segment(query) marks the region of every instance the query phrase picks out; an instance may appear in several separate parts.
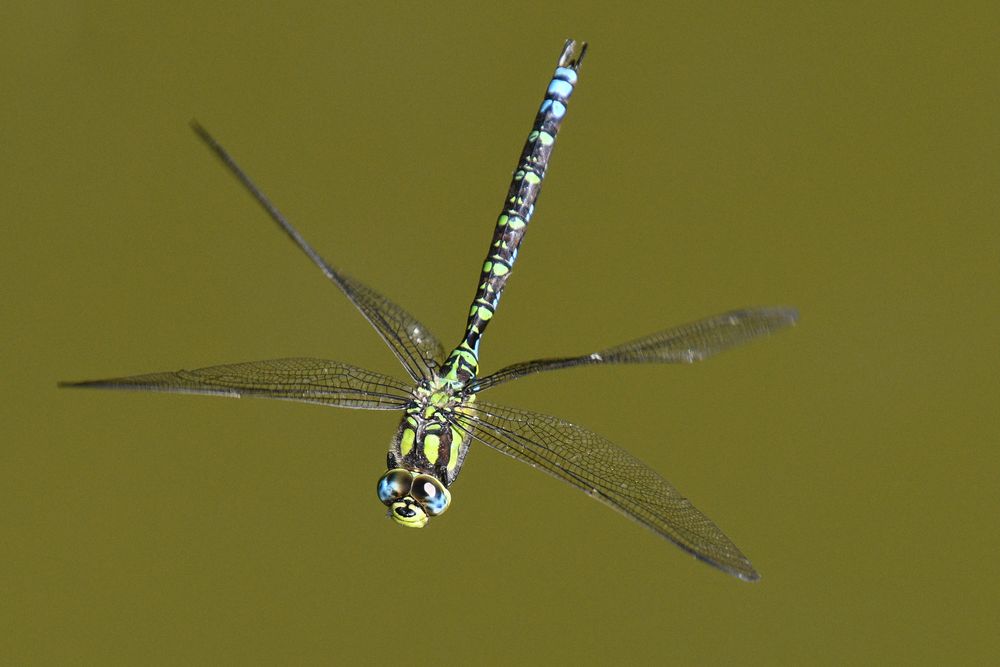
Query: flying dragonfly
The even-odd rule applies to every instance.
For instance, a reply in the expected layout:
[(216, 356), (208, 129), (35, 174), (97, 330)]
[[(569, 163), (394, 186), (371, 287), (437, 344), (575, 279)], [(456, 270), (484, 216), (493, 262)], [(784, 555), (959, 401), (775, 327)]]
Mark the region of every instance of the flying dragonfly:
[(480, 376), (479, 344), (498, 306), (532, 215), (557, 137), (577, 81), (587, 44), (567, 40), (525, 143), (496, 224), (469, 311), (466, 329), (458, 345), (448, 355), (437, 338), (408, 312), (373, 289), (329, 264), (300, 234), (217, 141), (195, 121), (193, 130), (302, 252), (346, 295), (392, 350), (409, 377), (409, 382), (337, 361), (311, 358), (284, 358), (98, 380), (60, 383), (64, 387), (112, 389), (279, 399), (346, 408), (399, 411), (403, 415), (388, 450), (386, 471), (376, 483), (377, 496), (394, 521), (404, 527), (422, 527), (451, 507), (451, 492), (473, 440), (477, 441), (562, 480), (614, 508), (703, 561), (748, 582), (760, 578), (750, 561), (712, 521), (652, 469), (603, 437), (559, 418), (479, 400), (481, 392), (534, 373), (587, 365), (654, 363), (694, 363), (730, 348), (796, 324), (797, 310), (785, 307), (744, 308), (655, 333), (589, 354), (526, 361)]

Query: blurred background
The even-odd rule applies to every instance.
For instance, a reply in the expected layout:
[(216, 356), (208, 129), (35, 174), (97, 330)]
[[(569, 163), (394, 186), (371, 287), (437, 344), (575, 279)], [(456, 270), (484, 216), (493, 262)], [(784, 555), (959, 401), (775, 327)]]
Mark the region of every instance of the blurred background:
[[(844, 5), (667, 3), (638, 12), (616, 3), (509, 3), (473, 10), (460, 3), (274, 3), (267, 6), (40, 2), (8, 5), (0, 23), (0, 198), (3, 202), (0, 495), (0, 663), (13, 664), (375, 663), (390, 656), (444, 663), (901, 664), (985, 664), (998, 650), (998, 259), (1000, 77), (996, 3)], [(519, 151), (566, 37), (588, 40), (590, 49), (515, 276), (483, 345), (484, 371), (527, 358), (582, 353), (742, 305), (796, 305), (802, 312), (798, 328), (691, 367), (584, 368), (529, 378), (492, 391), (489, 398), (590, 426), (661, 471), (751, 557), (763, 580), (749, 585), (707, 567), (584, 495), (480, 445), (471, 452), (448, 514), (422, 531), (402, 531), (387, 521), (373, 492), (397, 416), (275, 402), (56, 390), (57, 382), (288, 356), (322, 356), (402, 376), (391, 354), (348, 303), (275, 229), (187, 128), (193, 117), (211, 129), (328, 260), (409, 308), (448, 345), (458, 340), (487, 243)]]

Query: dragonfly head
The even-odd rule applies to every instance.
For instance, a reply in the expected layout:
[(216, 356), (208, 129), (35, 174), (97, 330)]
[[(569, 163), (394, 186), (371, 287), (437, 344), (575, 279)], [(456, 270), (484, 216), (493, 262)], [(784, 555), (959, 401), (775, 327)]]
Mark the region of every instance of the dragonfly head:
[(400, 525), (410, 527), (424, 527), (430, 518), (444, 513), (450, 505), (450, 493), (441, 482), (434, 476), (401, 468), (394, 468), (387, 471), (378, 481), (377, 492), (380, 501), (389, 508), (389, 515)]

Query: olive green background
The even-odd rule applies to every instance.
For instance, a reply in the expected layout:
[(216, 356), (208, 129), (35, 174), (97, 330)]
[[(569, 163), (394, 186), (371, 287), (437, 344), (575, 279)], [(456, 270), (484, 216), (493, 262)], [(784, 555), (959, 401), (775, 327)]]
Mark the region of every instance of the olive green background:
[[(889, 3), (872, 10), (850, 4), (664, 4), (640, 10), (620, 2), (471, 6), (428, 3), (288, 5), (248, 11), (242, 5), (25, 3), (5, 6), (0, 27), (0, 189), (2, 193), (2, 444), (0, 448), (0, 662), (7, 664), (633, 663), (708, 664), (975, 664), (995, 659), (998, 647), (998, 295), (1000, 264), (1000, 53), (996, 4)], [(215, 133), (327, 258), (409, 308), (447, 343), (456, 342), (510, 174), (565, 37), (589, 40), (587, 59), (517, 271), (483, 346), (485, 370), (530, 357), (584, 352), (739, 306), (789, 304), (802, 310), (798, 328), (693, 367), (584, 368), (530, 378), (489, 393), (492, 400), (556, 414), (603, 433), (665, 474), (745, 550), (764, 577), (753, 585), (722, 575), (570, 488), (480, 445), (470, 454), (450, 512), (423, 531), (402, 531), (387, 521), (373, 491), (397, 416), (275, 402), (56, 390), (55, 382), (298, 355), (342, 360), (384, 372), (402, 373), (362, 318), (277, 231), (189, 131), (194, 116)]]

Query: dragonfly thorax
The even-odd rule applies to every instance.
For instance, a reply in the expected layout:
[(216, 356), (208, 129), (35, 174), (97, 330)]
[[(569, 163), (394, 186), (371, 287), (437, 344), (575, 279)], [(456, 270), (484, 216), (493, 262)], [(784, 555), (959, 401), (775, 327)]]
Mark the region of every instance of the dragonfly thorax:
[(380, 501), (389, 508), (390, 515), (398, 524), (410, 527), (423, 527), (431, 517), (443, 513), (450, 504), (449, 486), (457, 479), (471, 440), (471, 431), (468, 425), (470, 407), (476, 396), (463, 394), (453, 383), (438, 375), (420, 383), (413, 391), (387, 455), (387, 471), (379, 480), (377, 491)]

